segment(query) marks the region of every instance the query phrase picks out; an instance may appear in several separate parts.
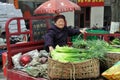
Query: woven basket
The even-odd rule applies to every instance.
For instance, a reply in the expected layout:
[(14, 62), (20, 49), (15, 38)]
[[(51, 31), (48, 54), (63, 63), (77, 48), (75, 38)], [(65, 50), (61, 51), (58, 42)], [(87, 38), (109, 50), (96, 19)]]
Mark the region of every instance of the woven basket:
[(51, 79), (77, 79), (90, 78), (94, 78), (98, 77), (100, 73), (99, 66), (100, 66), (99, 61), (98, 59), (90, 59), (84, 62), (76, 63), (64, 63), (54, 60), (50, 58), (48, 58), (48, 74)]
[(120, 59), (120, 52), (109, 52), (106, 56), (106, 63), (108, 68), (109, 68), (114, 65), (114, 63), (118, 62)]

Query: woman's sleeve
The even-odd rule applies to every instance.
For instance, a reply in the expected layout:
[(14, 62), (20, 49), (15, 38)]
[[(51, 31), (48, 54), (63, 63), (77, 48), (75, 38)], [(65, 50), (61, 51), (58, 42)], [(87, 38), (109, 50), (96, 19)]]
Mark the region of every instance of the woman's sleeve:
[(52, 46), (54, 45), (53, 41), (55, 40), (53, 40), (54, 36), (54, 32), (51, 30), (50, 30), (45, 34), (44, 39), (45, 43), (45, 47)]
[(68, 32), (69, 36), (79, 35), (81, 33), (79, 29), (76, 29), (68, 28)]

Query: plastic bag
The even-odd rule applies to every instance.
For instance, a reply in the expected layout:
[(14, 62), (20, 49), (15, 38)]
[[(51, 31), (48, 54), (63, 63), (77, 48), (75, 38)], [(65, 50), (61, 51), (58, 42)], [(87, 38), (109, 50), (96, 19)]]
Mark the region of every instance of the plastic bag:
[(39, 52), (36, 48), (35, 50), (30, 51), (22, 55), (29, 55), (33, 58), (37, 58), (42, 55), (39, 54)]
[(23, 53), (19, 53), (13, 56), (12, 57), (12, 61), (14, 65), (14, 68), (17, 69), (23, 68), (22, 67), (19, 62), (20, 58), (22, 54)]
[(116, 64), (114, 65), (102, 73), (102, 77), (103, 76), (108, 79), (111, 80), (120, 80), (120, 61), (116, 62), (118, 63), (114, 63)]

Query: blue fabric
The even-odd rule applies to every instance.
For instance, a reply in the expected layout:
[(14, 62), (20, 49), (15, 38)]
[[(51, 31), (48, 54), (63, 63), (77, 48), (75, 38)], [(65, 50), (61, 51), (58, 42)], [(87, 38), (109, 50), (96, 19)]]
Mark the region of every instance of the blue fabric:
[(0, 55), (4, 52), (6, 52), (6, 50), (0, 50)]

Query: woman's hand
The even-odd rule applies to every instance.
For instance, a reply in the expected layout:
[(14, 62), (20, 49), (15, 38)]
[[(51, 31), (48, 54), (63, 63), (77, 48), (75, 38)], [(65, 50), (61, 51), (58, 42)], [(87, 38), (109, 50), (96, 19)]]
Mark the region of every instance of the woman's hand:
[(88, 28), (84, 28), (81, 30), (80, 28), (80, 31), (82, 34), (87, 33), (86, 30)]
[(49, 46), (49, 55), (51, 58), (51, 52), (55, 49), (51, 46)]
[(55, 49), (51, 46), (49, 46), (49, 50), (50, 52), (54, 50)]

